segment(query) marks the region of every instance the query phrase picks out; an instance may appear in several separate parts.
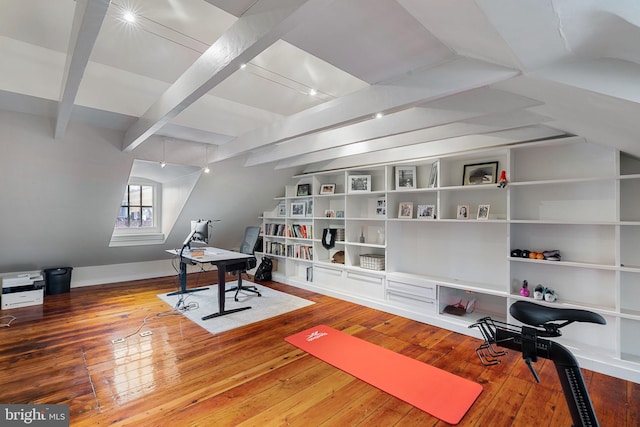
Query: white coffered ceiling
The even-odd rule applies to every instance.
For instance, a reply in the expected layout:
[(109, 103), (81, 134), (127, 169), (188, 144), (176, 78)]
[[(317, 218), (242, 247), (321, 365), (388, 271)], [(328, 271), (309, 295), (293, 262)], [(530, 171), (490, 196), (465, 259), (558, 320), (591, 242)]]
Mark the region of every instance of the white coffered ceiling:
[[(51, 116), (56, 125), (51, 135), (63, 140), (68, 124), (77, 121), (123, 130), (122, 148), (141, 159), (155, 160), (167, 140), (181, 149), (172, 151), (172, 162), (201, 165), (204, 143), (209, 163), (244, 155), (248, 166), (271, 162), (277, 168), (293, 166), (314, 170), (371, 163), (373, 158), (401, 160), (574, 133), (640, 156), (639, 131), (640, 87), (640, 4), (635, 0), (447, 0), (45, 0), (0, 0), (0, 108)], [(122, 16), (132, 10), (138, 20), (129, 25)]]

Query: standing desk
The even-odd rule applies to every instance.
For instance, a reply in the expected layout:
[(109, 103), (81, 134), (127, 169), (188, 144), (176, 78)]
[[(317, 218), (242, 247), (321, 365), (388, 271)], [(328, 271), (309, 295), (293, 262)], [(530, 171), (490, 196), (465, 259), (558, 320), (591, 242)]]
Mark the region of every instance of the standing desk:
[(218, 317), (232, 313), (252, 308), (250, 306), (237, 308), (229, 310), (225, 310), (225, 288), (226, 266), (239, 263), (244, 261), (248, 263), (255, 256), (212, 247), (199, 248), (205, 251), (203, 256), (196, 257), (191, 255), (191, 251), (185, 248), (184, 250), (174, 249), (165, 251), (180, 257), (180, 270), (179, 275), (181, 290), (173, 294), (182, 294), (197, 291), (203, 289), (197, 289), (187, 290), (187, 263), (191, 264), (200, 263), (210, 263), (218, 268), (218, 292), (219, 312), (202, 317), (202, 320)]

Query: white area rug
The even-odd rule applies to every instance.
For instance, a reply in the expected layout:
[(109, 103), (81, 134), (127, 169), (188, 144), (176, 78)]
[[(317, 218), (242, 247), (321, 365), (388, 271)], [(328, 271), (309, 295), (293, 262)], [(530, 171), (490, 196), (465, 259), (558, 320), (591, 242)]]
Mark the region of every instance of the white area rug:
[[(173, 308), (183, 296), (185, 305), (196, 303), (199, 307), (182, 312), (183, 315), (208, 331), (213, 334), (222, 332), (269, 318), (313, 304), (315, 303), (310, 301), (243, 280), (243, 286), (256, 286), (260, 292), (262, 296), (249, 292), (241, 291), (238, 296), (239, 302), (234, 301), (235, 291), (226, 293), (225, 304), (225, 310), (242, 307), (250, 306), (250, 309), (202, 321), (202, 317), (218, 312), (218, 285), (209, 285), (206, 290), (180, 295), (167, 296), (167, 294), (157, 295), (160, 299)], [(234, 281), (225, 283), (226, 290), (235, 287), (238, 283)]]

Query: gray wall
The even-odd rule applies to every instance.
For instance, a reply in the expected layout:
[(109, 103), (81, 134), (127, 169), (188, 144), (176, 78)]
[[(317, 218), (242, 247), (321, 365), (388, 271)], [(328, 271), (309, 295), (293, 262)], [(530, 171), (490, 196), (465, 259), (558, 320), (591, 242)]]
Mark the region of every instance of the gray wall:
[(244, 168), (244, 158), (236, 158), (212, 165), (210, 174), (203, 174), (198, 182), (164, 245), (153, 245), (129, 247), (108, 247), (121, 197), (128, 178), (135, 153), (121, 152), (122, 132), (71, 123), (64, 140), (54, 140), (52, 119), (0, 110), (0, 273), (30, 270), (61, 266), (84, 267), (168, 259), (163, 250), (179, 247), (189, 231), (189, 220), (198, 218), (221, 219), (213, 227), (213, 246), (232, 248), (239, 246), (245, 225), (259, 225), (258, 214), (274, 207), (273, 197), (284, 195), (284, 187), (296, 170), (274, 171), (272, 165)]

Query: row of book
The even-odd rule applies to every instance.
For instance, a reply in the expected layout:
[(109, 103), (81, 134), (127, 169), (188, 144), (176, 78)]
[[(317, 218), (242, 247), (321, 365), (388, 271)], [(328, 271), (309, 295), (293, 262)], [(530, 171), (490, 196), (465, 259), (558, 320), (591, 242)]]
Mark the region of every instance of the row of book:
[(268, 254), (276, 255), (281, 256), (285, 256), (286, 254), (286, 246), (284, 243), (268, 241), (264, 241), (264, 252)]
[(287, 245), (287, 256), (293, 258), (312, 260), (313, 258), (313, 247), (310, 245), (305, 245), (295, 244), (293, 245)]
[(279, 223), (266, 223), (264, 233), (269, 236), (279, 236), (283, 237), (285, 236), (286, 228), (285, 224)]
[(309, 239), (312, 238), (312, 225), (298, 224), (293, 224), (288, 227), (288, 236), (295, 238), (305, 238)]
[(281, 223), (266, 223), (264, 232), (266, 236), (286, 237), (297, 238), (304, 238), (311, 239), (313, 235), (312, 230), (312, 224), (292, 224), (287, 226)]

